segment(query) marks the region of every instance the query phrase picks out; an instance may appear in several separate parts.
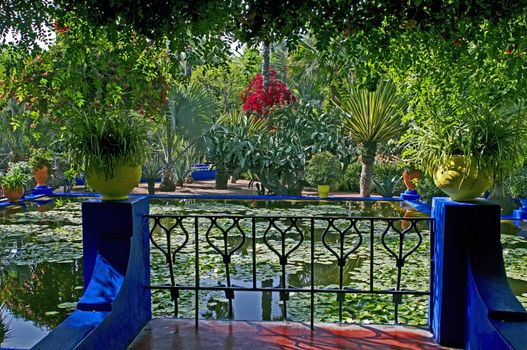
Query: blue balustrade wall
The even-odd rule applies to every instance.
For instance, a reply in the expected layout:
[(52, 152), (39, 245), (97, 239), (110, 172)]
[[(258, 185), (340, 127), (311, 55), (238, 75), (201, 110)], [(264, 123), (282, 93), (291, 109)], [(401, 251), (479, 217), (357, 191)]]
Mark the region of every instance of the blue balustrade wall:
[(468, 349), (527, 349), (527, 313), (512, 292), (507, 282), (503, 261), (500, 239), (500, 207), (485, 201), (463, 202), (455, 202), (445, 198), (434, 198), (432, 213), (436, 223), (434, 250), (434, 280), (430, 308), (430, 324), (435, 339), (442, 345)]
[(150, 283), (150, 270), (148, 230), (148, 223), (144, 216), (149, 212), (148, 198), (134, 198), (129, 200), (116, 202), (91, 201), (82, 203), (83, 219), (83, 237), (85, 292), (78, 303), (77, 310), (44, 339), (33, 347), (33, 349), (126, 349), (145, 324), (151, 319), (151, 299), (150, 290), (144, 287)]

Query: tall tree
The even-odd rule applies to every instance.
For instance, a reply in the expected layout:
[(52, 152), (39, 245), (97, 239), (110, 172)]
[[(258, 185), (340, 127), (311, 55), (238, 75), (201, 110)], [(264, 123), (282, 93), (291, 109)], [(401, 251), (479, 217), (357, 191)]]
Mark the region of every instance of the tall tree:
[(403, 132), (402, 117), (406, 111), (407, 101), (398, 94), (395, 85), (386, 81), (381, 81), (374, 92), (358, 89), (350, 83), (345, 84), (345, 89), (335, 101), (336, 105), (342, 111), (343, 126), (352, 138), (361, 145), (361, 155), (362, 169), (360, 181), (360, 194), (364, 197), (369, 197), (371, 193), (371, 184), (372, 172), (378, 143), (397, 137)]

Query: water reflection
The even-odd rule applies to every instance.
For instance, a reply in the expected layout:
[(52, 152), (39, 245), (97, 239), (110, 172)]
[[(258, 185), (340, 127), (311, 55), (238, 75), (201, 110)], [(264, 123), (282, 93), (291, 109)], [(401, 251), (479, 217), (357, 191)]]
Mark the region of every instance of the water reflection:
[(82, 294), (82, 289), (77, 288), (83, 284), (82, 260), (71, 263), (41, 263), (36, 265), (10, 266), (0, 271), (0, 298), (15, 317), (33, 321), (38, 327), (49, 328), (54, 328), (71, 313), (71, 308), (59, 308), (59, 304), (75, 302)]

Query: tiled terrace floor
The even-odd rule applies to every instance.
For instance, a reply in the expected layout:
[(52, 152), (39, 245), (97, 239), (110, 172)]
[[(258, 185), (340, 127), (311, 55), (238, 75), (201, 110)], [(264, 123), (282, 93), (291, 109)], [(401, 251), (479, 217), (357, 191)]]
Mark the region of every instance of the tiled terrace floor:
[(291, 349), (316, 350), (356, 349), (365, 350), (403, 349), (407, 350), (414, 349), (445, 349), (434, 342), (430, 333), (425, 330), (410, 327), (394, 326), (345, 325), (317, 323), (313, 332), (308, 325), (297, 323), (267, 322), (223, 321), (200, 321), (197, 331), (194, 325), (194, 320), (166, 319), (153, 319), (139, 334), (129, 349), (133, 350), (196, 349), (248, 349), (253, 350), (276, 349), (293, 350)]

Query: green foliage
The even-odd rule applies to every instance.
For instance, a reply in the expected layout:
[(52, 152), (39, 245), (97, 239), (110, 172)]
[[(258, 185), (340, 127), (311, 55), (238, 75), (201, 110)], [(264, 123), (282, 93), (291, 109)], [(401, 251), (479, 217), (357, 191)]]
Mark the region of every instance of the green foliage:
[(68, 121), (67, 128), (64, 132), (68, 150), (74, 162), (83, 165), (86, 169), (93, 168), (103, 171), (106, 178), (112, 178), (115, 168), (118, 164), (139, 165), (143, 163), (148, 148), (146, 143), (147, 123), (143, 117), (134, 112), (119, 110), (106, 110), (77, 111), (76, 115)]
[(515, 170), (510, 177), (508, 183), (509, 189), (512, 196), (516, 198), (527, 198), (527, 167), (525, 166)]
[(399, 136), (403, 130), (402, 118), (407, 109), (407, 102), (402, 96), (398, 94), (395, 85), (387, 81), (381, 81), (373, 93), (363, 89), (358, 89), (349, 82), (344, 83), (345, 90), (341, 92), (340, 97), (336, 97), (334, 101), (336, 105), (342, 113), (343, 123), (343, 127), (356, 142), (382, 142)]
[(53, 154), (50, 150), (41, 148), (33, 148), (29, 159), (29, 163), (34, 171), (41, 168), (45, 166), (48, 168), (48, 172), (52, 171), (52, 166)]
[(307, 102), (303, 104), (292, 104), (272, 111), (266, 118), (269, 125), (269, 132), (257, 135), (255, 148), (251, 155), (251, 168), (257, 175), (261, 181), (263, 186), (277, 194), (288, 194), (299, 195), (301, 192), (305, 169), (307, 161), (313, 154), (326, 150), (339, 156), (342, 137), (337, 126), (337, 120), (334, 114), (323, 113), (317, 105)]
[(335, 182), (339, 180), (341, 176), (341, 165), (337, 158), (334, 155), (327, 151), (322, 151), (324, 152), (317, 153), (312, 156), (306, 168), (305, 174), (305, 178), (312, 186), (323, 185), (327, 185)]
[(403, 169), (399, 164), (391, 162), (382, 162), (374, 165), (373, 174), (372, 180), (374, 185), (374, 192), (384, 197), (392, 197), (395, 195), (397, 195), (405, 189), (401, 182)]
[(148, 180), (152, 180), (154, 181), (160, 177), (162, 173), (162, 165), (161, 156), (156, 152), (151, 152), (147, 153), (142, 169), (142, 176)]
[(31, 168), (27, 162), (19, 162), (10, 164), (10, 168), (6, 174), (0, 178), (0, 185), (6, 189), (13, 189), (24, 186), (31, 180), (32, 172)]
[(358, 193), (360, 190), (360, 185), (359, 181), (361, 173), (362, 166), (361, 166), (360, 162), (355, 162), (350, 164), (346, 167), (340, 183), (340, 190), (354, 193)]
[(432, 177), (424, 172), (420, 178), (417, 185), (416, 190), (420, 196), (420, 200), (425, 202), (430, 205), (434, 197), (445, 197), (445, 193), (438, 189), (434, 182)]
[(266, 121), (253, 114), (247, 115), (240, 112), (231, 112), (223, 115), (219, 118), (218, 123), (214, 125), (208, 135), (207, 150), (207, 156), (209, 161), (213, 161), (218, 169), (226, 171), (229, 175), (238, 170), (242, 172), (252, 169), (253, 162), (253, 152), (255, 152), (258, 146), (257, 141), (259, 133), (266, 134), (268, 125)]
[(478, 169), (489, 169), (493, 171), (496, 179), (500, 179), (522, 163), (527, 153), (526, 108), (523, 100), (510, 104), (504, 104), (491, 107), (484, 104), (479, 104), (468, 107), (463, 105), (459, 110), (453, 109), (442, 109), (434, 110), (431, 105), (431, 119), (420, 124), (413, 124), (412, 133), (407, 134), (403, 141), (406, 147), (405, 158), (417, 164), (431, 174), (452, 155), (462, 155), (473, 158), (477, 165)]

